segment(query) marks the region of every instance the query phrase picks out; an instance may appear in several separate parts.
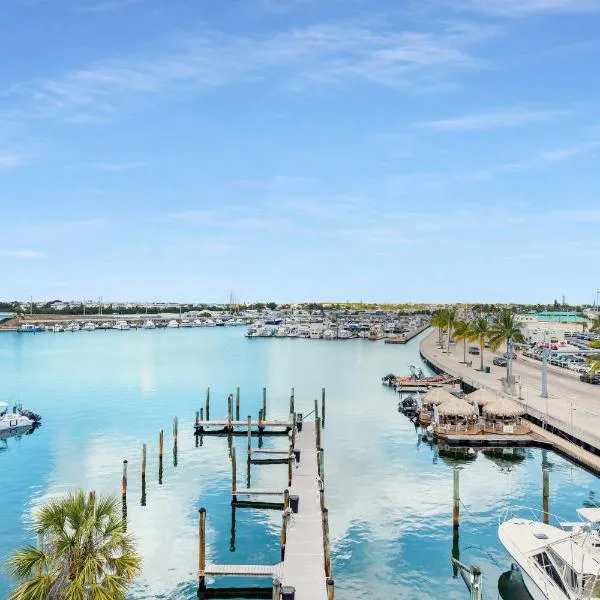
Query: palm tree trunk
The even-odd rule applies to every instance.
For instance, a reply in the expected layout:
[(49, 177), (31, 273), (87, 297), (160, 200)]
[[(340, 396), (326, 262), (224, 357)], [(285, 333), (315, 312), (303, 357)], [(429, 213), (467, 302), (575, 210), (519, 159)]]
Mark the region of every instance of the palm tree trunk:
[(480, 369), (483, 373), (483, 358), (484, 342), (483, 338), (480, 338), (479, 344), (480, 348)]
[(466, 365), (466, 339), (467, 338), (463, 339), (463, 361)]
[(507, 384), (511, 386), (512, 378), (512, 357), (511, 338), (507, 338), (506, 342), (507, 350)]

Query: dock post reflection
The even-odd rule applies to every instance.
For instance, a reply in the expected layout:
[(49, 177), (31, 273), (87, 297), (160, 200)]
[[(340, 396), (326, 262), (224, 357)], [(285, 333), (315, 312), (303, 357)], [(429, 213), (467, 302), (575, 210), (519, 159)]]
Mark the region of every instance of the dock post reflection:
[(123, 459), (122, 491), (122, 525), (123, 531), (127, 531), (127, 488), (128, 478), (127, 471), (128, 461)]
[(240, 388), (239, 385), (236, 389), (236, 404), (235, 415), (236, 421), (240, 421)]
[(174, 467), (177, 467), (178, 445), (178, 417), (175, 417), (173, 424), (173, 435), (174, 439), (173, 452), (173, 463)]
[(325, 427), (325, 403), (326, 393), (325, 388), (322, 388), (321, 409), (322, 424), (323, 430)]
[(206, 410), (206, 420), (209, 421), (210, 419), (210, 387), (207, 387), (206, 396), (205, 406)]
[(163, 447), (164, 431), (160, 429), (159, 436), (159, 472), (158, 477), (159, 481), (159, 485), (162, 485), (163, 481)]
[(266, 418), (267, 412), (267, 388), (263, 386), (262, 401), (262, 405), (263, 417)]
[(236, 548), (235, 546), (236, 536), (236, 508), (234, 503), (232, 501), (231, 510), (231, 521), (230, 544), (230, 552), (235, 552)]
[(237, 476), (236, 453), (236, 449), (234, 446), (231, 451), (231, 457), (232, 479), (232, 502), (237, 502)]
[[(453, 467), (453, 532), (452, 557), (458, 561), (460, 558), (459, 534), (460, 516), (460, 496), (459, 483), (460, 471), (458, 467)], [(459, 570), (457, 564), (452, 560), (453, 577), (457, 579)]]

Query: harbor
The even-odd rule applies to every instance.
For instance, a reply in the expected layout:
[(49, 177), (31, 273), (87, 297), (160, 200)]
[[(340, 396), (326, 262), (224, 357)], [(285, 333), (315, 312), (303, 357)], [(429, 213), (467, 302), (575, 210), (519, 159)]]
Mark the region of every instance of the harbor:
[[(549, 477), (547, 501), (552, 512), (572, 518), (575, 508), (600, 496), (599, 479), (561, 454), (539, 447), (506, 448), (456, 447), (433, 442), (397, 411), (394, 390), (380, 384), (382, 372), (408, 373), (410, 364), (430, 377), (434, 375), (419, 356), (419, 337), (405, 345), (313, 343), (309, 340), (280, 340), (274, 345), (249, 343), (235, 327), (218, 327), (172, 336), (140, 330), (121, 336), (105, 330), (93, 335), (25, 336), (13, 333), (0, 336), (0, 350), (6, 358), (6, 394), (44, 414), (43, 425), (30, 436), (10, 438), (1, 454), (4, 490), (0, 503), (7, 525), (0, 547), (3, 558), (27, 536), (21, 521), (46, 498), (77, 486), (108, 492), (120, 491), (124, 459), (128, 461), (127, 529), (136, 535), (144, 563), (143, 572), (129, 594), (132, 600), (166, 597), (179, 600), (197, 597), (200, 586), (200, 509), (205, 508), (205, 597), (232, 597), (231, 589), (244, 590), (248, 597), (272, 597), (274, 567), (281, 564), (284, 492), (304, 498), (289, 485), (291, 413), (303, 413), (303, 423), (315, 425), (315, 399), (322, 418), (322, 388), (326, 389), (326, 425), (322, 432), (332, 579), (337, 600), (365, 600), (376, 597), (467, 599), (470, 594), (450, 559), (481, 568), (484, 597), (497, 597), (498, 582), (510, 576), (510, 560), (497, 538), (498, 515), (513, 503), (541, 508), (544, 504), (543, 477)], [(260, 566), (266, 570), (254, 575), (212, 574), (208, 571), (224, 565)], [(459, 529), (453, 526), (453, 477), (460, 466)], [(327, 593), (322, 526), (310, 541), (318, 544), (323, 592)], [(309, 449), (296, 440), (300, 468)], [(174, 415), (179, 417), (176, 441), (170, 432)], [(10, 581), (0, 576), (0, 595), (5, 595)], [(247, 490), (275, 493), (247, 497)], [(316, 462), (306, 478), (315, 483)], [(248, 458), (248, 418), (250, 414), (250, 464)], [(294, 405), (291, 411), (290, 385), (294, 385)], [(231, 455), (237, 458), (234, 479)]]

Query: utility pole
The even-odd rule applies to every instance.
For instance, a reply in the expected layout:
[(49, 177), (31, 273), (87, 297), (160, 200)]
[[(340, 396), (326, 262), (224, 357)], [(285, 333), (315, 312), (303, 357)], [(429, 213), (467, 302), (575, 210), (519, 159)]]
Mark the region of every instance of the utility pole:
[(34, 297), (30, 296), (30, 315), (33, 315), (33, 298)]

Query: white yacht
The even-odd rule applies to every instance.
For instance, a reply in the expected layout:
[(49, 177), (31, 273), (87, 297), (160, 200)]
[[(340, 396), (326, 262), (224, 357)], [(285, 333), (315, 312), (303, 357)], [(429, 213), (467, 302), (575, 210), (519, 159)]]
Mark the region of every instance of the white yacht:
[(203, 326), (203, 322), (199, 319), (195, 319), (192, 324), (193, 327), (199, 327)]
[(216, 325), (215, 321), (214, 321), (211, 319), (207, 319), (204, 324), (205, 326), (210, 327), (215, 327)]
[(95, 331), (97, 327), (96, 326), (95, 324), (91, 322), (88, 322), (84, 324), (83, 329), (85, 331)]
[(167, 328), (177, 328), (179, 327), (179, 323), (174, 318), (167, 323)]
[(155, 329), (156, 327), (155, 322), (151, 320), (147, 320), (143, 323), (142, 328), (145, 329)]
[(180, 324), (180, 327), (185, 328), (192, 327), (194, 326), (193, 323), (187, 320), (182, 320)]
[(248, 327), (248, 328), (245, 333), (245, 337), (258, 337), (258, 329), (253, 327)]
[(521, 518), (510, 518), (501, 523), (498, 530), (499, 539), (521, 570), (525, 586), (534, 600), (586, 600), (600, 597), (600, 508), (582, 508), (577, 511), (583, 521), (576, 523), (569, 523), (558, 521), (555, 526), (536, 520)]
[(315, 329), (313, 329), (312, 331), (311, 329), (310, 336), (309, 334), (310, 339), (321, 339), (322, 336), (320, 331)]
[(125, 321), (119, 321), (113, 326), (113, 330), (114, 329), (122, 331), (130, 329), (130, 325)]
[(36, 325), (32, 323), (24, 323), (16, 330), (20, 333), (35, 333), (41, 331), (41, 327)]
[(323, 333), (323, 339), (331, 340), (334, 339), (334, 332), (330, 329), (326, 329)]
[(64, 330), (72, 332), (79, 331), (81, 328), (78, 322), (73, 322), (69, 324)]
[(29, 429), (34, 425), (35, 421), (19, 412), (8, 412), (8, 404), (4, 402), (0, 402), (0, 434), (3, 433)]

